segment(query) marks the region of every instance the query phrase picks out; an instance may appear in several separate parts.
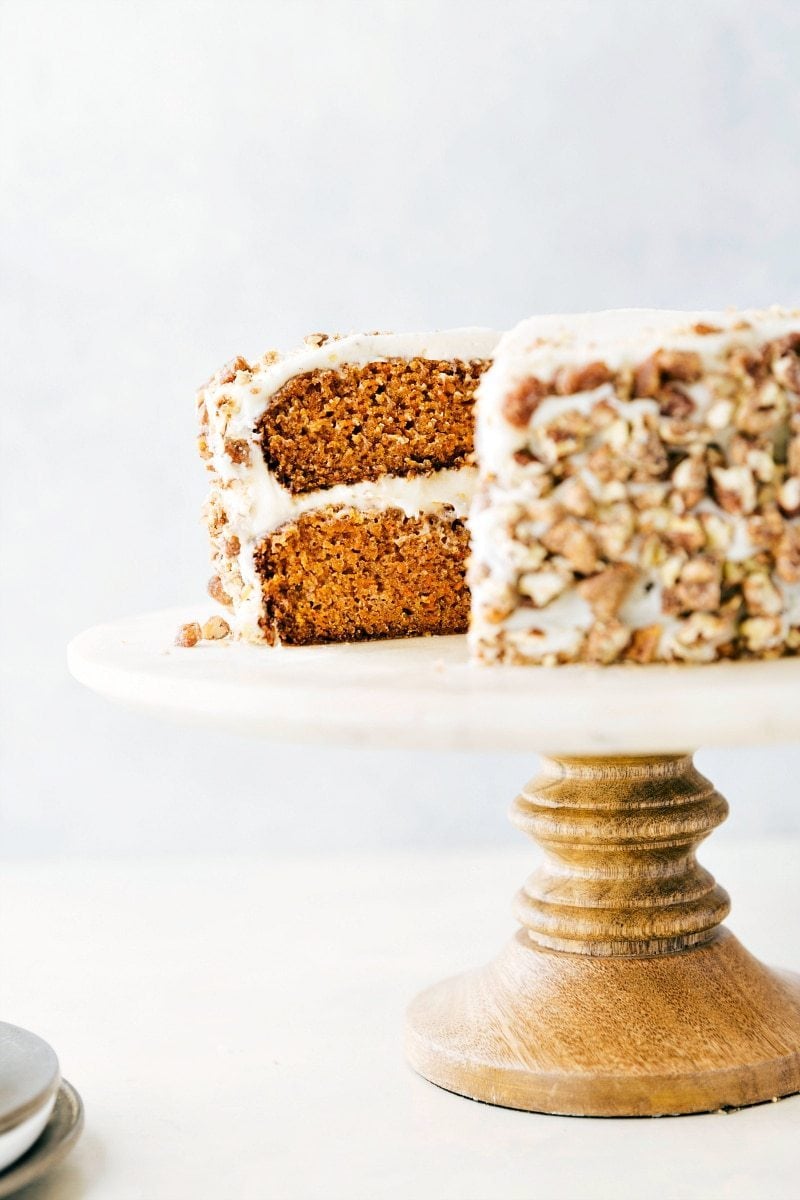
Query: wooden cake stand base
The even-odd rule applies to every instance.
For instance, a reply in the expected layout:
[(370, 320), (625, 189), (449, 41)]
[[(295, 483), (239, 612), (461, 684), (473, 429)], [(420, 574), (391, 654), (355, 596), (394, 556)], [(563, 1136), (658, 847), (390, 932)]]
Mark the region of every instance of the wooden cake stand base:
[(571, 667), (543, 669), (469, 667), (462, 638), (270, 650), (226, 643), (179, 650), (170, 645), (177, 625), (198, 612), (173, 610), (91, 629), (71, 643), (69, 661), (76, 678), (108, 697), (167, 716), (279, 739), (478, 749), (548, 749), (542, 771), (512, 806), (514, 822), (540, 844), (544, 860), (518, 893), (516, 912), (522, 928), (489, 967), (436, 985), (414, 1000), (408, 1015), (408, 1057), (417, 1071), (441, 1087), (488, 1103), (543, 1112), (601, 1116), (681, 1114), (751, 1104), (800, 1091), (800, 977), (760, 965), (721, 924), (729, 909), (728, 895), (696, 861), (695, 848), (727, 815), (727, 803), (695, 768), (686, 747), (790, 741), (800, 736), (800, 660), (716, 664), (702, 667)]
[(436, 985), (414, 1000), (408, 1015), (408, 1056), (413, 1066), (428, 1079), (451, 1091), (493, 1104), (552, 1113), (603, 1116), (679, 1114), (758, 1103), (800, 1090), (800, 977), (763, 967), (720, 923), (730, 909), (727, 894), (695, 860), (694, 847), (726, 816), (727, 803), (695, 769), (689, 756), (545, 759), (543, 772), (515, 801), (512, 819), (545, 850), (544, 864), (529, 878), (517, 897), (516, 912), (523, 927), (489, 967)]

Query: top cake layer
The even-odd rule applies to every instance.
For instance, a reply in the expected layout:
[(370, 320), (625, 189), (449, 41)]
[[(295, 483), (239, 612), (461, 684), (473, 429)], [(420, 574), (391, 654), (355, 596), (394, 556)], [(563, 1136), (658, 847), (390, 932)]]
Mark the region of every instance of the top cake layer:
[(473, 518), (473, 649), (485, 661), (547, 662), (675, 659), (707, 662), (717, 657), (793, 653), (800, 644), (800, 313), (774, 309), (761, 312), (683, 313), (642, 310), (532, 318), (502, 337), (478, 394), (476, 443), (483, 483)]

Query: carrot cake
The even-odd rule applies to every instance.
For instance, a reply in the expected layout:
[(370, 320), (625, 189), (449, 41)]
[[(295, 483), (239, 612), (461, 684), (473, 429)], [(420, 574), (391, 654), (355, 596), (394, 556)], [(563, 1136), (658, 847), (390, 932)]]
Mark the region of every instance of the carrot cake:
[(284, 356), (271, 352), (252, 365), (240, 357), (219, 371), (198, 393), (199, 450), (212, 476), (206, 512), (215, 571), (208, 590), (231, 611), (235, 632), (253, 642), (296, 644), (463, 632), (468, 624), (469, 594), (464, 578), (469, 539), (465, 523), (477, 480), (474, 452), (474, 395), (498, 337), (488, 330), (468, 329), (429, 334), (312, 335), (299, 350)]
[(800, 652), (800, 312), (773, 309), (761, 312), (685, 313), (637, 310), (527, 320), (502, 338), (478, 392), (476, 448), (482, 476), (471, 517), (472, 557), (469, 578), (472, 594), (471, 653), (479, 662), (532, 664), (682, 661), (705, 663), (721, 658), (772, 657)]

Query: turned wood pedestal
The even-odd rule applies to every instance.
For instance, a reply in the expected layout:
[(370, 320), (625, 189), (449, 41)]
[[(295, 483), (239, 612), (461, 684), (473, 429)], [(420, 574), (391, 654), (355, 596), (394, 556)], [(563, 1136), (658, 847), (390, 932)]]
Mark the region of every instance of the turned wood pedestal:
[(681, 1114), (756, 1103), (800, 1091), (800, 977), (761, 965), (722, 924), (730, 907), (727, 894), (696, 861), (696, 847), (727, 815), (727, 803), (694, 767), (687, 746), (785, 742), (800, 737), (800, 660), (717, 664), (700, 667), (571, 667), (543, 669), (469, 667), (462, 638), (273, 650), (217, 643), (179, 651), (171, 645), (178, 623), (197, 618), (200, 607), (140, 617), (89, 630), (70, 646), (70, 666), (77, 679), (110, 698), (169, 717), (276, 739), (463, 749), (551, 750), (541, 772), (513, 803), (512, 818), (543, 850), (543, 860), (518, 893), (515, 909), (521, 928), (489, 966), (432, 986), (412, 1003), (408, 1014), (407, 1055), (415, 1069), (442, 1088), (493, 1104), (552, 1113), (603, 1116)]
[(688, 755), (544, 759), (542, 771), (513, 803), (512, 820), (544, 850), (544, 861), (518, 892), (515, 909), (522, 928), (489, 967), (434, 986), (415, 1000), (408, 1013), (408, 1056), (422, 1075), (446, 1089), (494, 1104), (553, 1113), (604, 1116), (678, 1114), (751, 1104), (800, 1090), (800, 977), (763, 967), (720, 923), (730, 910), (728, 895), (696, 861), (695, 848), (727, 815), (727, 802), (696, 769)]

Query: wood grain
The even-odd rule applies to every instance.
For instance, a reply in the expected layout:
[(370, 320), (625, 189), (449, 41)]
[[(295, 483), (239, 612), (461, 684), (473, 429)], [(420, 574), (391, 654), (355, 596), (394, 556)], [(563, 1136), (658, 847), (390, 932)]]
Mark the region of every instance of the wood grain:
[(730, 908), (728, 895), (696, 861), (694, 849), (728, 814), (727, 802), (694, 767), (690, 756), (651, 756), (635, 758), (543, 759), (541, 774), (525, 788), (512, 807), (512, 821), (539, 843), (545, 853), (542, 865), (528, 880), (517, 898), (516, 914), (536, 944), (577, 953), (631, 955), (683, 949), (709, 939)]
[(407, 1052), (414, 1069), (444, 1088), (494, 1104), (553, 1113), (603, 1116), (680, 1114), (756, 1103), (800, 1090), (800, 977), (764, 967), (719, 923), (730, 908), (727, 895), (695, 860), (695, 846), (726, 816), (727, 804), (684, 755), (634, 758), (550, 759), (513, 805), (513, 820), (543, 845), (544, 862), (523, 887), (516, 905), (523, 927), (490, 966), (434, 986), (413, 1001), (408, 1018)]

